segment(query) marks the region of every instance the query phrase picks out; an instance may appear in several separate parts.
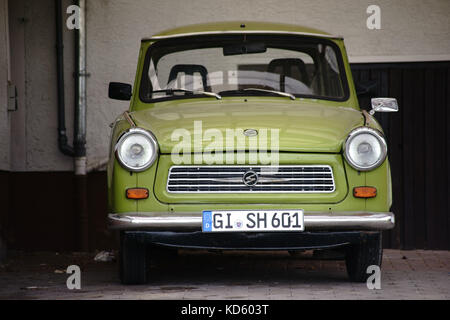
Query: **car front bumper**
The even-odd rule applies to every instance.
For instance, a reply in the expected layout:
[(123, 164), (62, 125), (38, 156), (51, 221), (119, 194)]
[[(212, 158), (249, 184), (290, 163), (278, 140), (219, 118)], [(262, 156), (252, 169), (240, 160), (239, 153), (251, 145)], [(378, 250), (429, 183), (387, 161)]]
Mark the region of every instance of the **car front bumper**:
[[(360, 211), (356, 212), (304, 212), (304, 221), (305, 231), (316, 230), (325, 230), (329, 231), (336, 230), (353, 230), (357, 231), (370, 230), (376, 231), (387, 230), (393, 228), (395, 224), (395, 218), (393, 212), (373, 212)], [(108, 214), (108, 225), (110, 229), (117, 230), (174, 230), (172, 231), (184, 230), (199, 231), (202, 227), (202, 218), (201, 213), (179, 213), (171, 215), (160, 213), (123, 213), (119, 214)]]
[(166, 247), (193, 249), (239, 250), (296, 250), (329, 249), (338, 248), (352, 244), (356, 244), (365, 241), (379, 237), (380, 232), (374, 231), (359, 231), (315, 232), (239, 232), (217, 233), (206, 233), (199, 231), (189, 232), (155, 231), (143, 230), (141, 231), (123, 231), (128, 238), (132, 238), (138, 242)]

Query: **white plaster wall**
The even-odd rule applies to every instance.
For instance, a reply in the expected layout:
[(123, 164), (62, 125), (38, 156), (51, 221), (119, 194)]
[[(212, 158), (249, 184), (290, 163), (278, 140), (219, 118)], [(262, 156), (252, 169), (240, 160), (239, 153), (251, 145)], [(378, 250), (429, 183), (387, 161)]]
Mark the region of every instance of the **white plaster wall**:
[(6, 0), (0, 0), (0, 170), (9, 170), (9, 158), (10, 152), (9, 137), (10, 133), (9, 120), (7, 108), (7, 82), (8, 78), (7, 51), (7, 38), (6, 40), (7, 32), (7, 17), (6, 12), (7, 8), (6, 4)]
[[(195, 0), (191, 1), (171, 0), (159, 1), (137, 0), (87, 0), (87, 68), (91, 75), (87, 80), (88, 107), (87, 116), (87, 148), (88, 164), (93, 165), (107, 156), (110, 129), (107, 125), (120, 113), (129, 107), (127, 102), (114, 101), (107, 98), (107, 86), (109, 81), (133, 82), (141, 38), (169, 28), (195, 23), (233, 20), (255, 20), (301, 24), (344, 36), (350, 59), (354, 61), (376, 61), (430, 59), (450, 57), (450, 0), (444, 0), (376, 0), (226, 0)], [(54, 46), (54, 12), (52, 0), (25, 0), (28, 23), (26, 27), (27, 127), (27, 156), (26, 171), (72, 170), (72, 160), (60, 154), (57, 147), (55, 51)], [(66, 75), (66, 119), (70, 141), (72, 140), (73, 114), (73, 84), (71, 76), (73, 69), (72, 31), (65, 31)], [(375, 3), (381, 7), (381, 30), (370, 30), (366, 28), (367, 6)], [(0, 141), (0, 169), (8, 162), (3, 146), (4, 142)], [(0, 110), (0, 135), (5, 131), (4, 110)], [(0, 80), (0, 104), (4, 99), (4, 76)], [(2, 57), (3, 44), (0, 42), (0, 71), (3, 76)], [(0, 24), (4, 15), (0, 8)], [(0, 37), (5, 37), (0, 26)]]
[[(25, 29), (26, 55), (26, 104), (27, 114), (26, 118), (27, 170), (36, 171), (72, 170), (73, 166), (71, 158), (59, 153), (57, 146), (57, 102), (56, 51), (55, 47), (56, 41), (54, 11), (54, 1), (35, 1), (31, 0), (25, 2), (25, 13), (27, 20)], [(74, 98), (73, 94), (74, 48), (73, 32), (66, 30), (64, 37), (65, 92), (66, 110), (66, 126), (68, 130), (69, 144), (72, 140)], [(63, 8), (72, 3), (70, 1), (64, 1)]]

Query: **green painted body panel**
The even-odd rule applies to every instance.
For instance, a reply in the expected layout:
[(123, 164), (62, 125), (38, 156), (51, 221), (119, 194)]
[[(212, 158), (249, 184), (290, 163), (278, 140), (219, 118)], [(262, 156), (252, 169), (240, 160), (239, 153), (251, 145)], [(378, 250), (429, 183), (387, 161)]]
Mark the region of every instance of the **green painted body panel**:
[(130, 127), (127, 122), (120, 117), (116, 119), (111, 136), (110, 151), (110, 161), (108, 162), (107, 171), (108, 201), (108, 207), (110, 212), (125, 212), (136, 211), (137, 207), (137, 200), (130, 200), (125, 198), (125, 190), (128, 188), (135, 187), (137, 183), (137, 175), (128, 171), (122, 168), (116, 159), (114, 153), (114, 147), (121, 134)]
[[(203, 210), (242, 210), (255, 208), (262, 209), (303, 209), (309, 211), (331, 212), (336, 211), (349, 211), (366, 210), (366, 204), (367, 200), (354, 198), (351, 191), (355, 186), (364, 185), (366, 177), (366, 173), (359, 173), (350, 167), (345, 162), (341, 169), (347, 171), (347, 177), (336, 182), (341, 190), (340, 199), (334, 203), (328, 199), (322, 202), (312, 201), (300, 201), (296, 198), (303, 195), (296, 194), (289, 196), (278, 194), (273, 194), (257, 195), (258, 201), (248, 199), (249, 194), (235, 194), (233, 198), (222, 201), (214, 200), (219, 195), (205, 195), (203, 203), (193, 203), (192, 199), (178, 203), (169, 203), (165, 204), (159, 201), (157, 194), (166, 189), (166, 181), (163, 179), (149, 177), (147, 172), (138, 173), (139, 187), (153, 188), (152, 196), (148, 199), (139, 202), (139, 211), (149, 216), (162, 216), (167, 214), (188, 215), (196, 215), (200, 216)], [(292, 157), (288, 156), (289, 160), (294, 161), (298, 155), (293, 155)], [(319, 155), (305, 155), (313, 159)], [(161, 169), (161, 159), (158, 164), (158, 169)], [(340, 154), (333, 157), (339, 158)], [(336, 160), (337, 164), (342, 161)], [(287, 159), (283, 159), (288, 163)]]
[[(209, 195), (189, 197), (184, 201), (170, 201), (166, 203), (158, 199), (158, 193), (164, 193), (166, 186), (166, 180), (157, 177), (156, 172), (166, 175), (160, 165), (166, 161), (161, 159), (150, 168), (144, 172), (131, 175), (123, 169), (114, 161), (117, 171), (115, 170), (116, 182), (112, 196), (115, 201), (111, 212), (141, 212), (150, 216), (157, 216), (169, 213), (196, 213), (200, 215), (203, 210), (242, 209), (248, 208), (275, 209), (292, 209), (299, 208), (310, 211), (321, 211), (325, 212), (342, 211), (355, 211), (362, 210), (384, 212), (389, 211), (392, 201), (389, 165), (387, 161), (381, 167), (369, 172), (359, 172), (350, 167), (345, 161), (336, 159), (336, 163), (343, 163), (342, 169), (346, 174), (345, 180), (336, 179), (337, 189), (344, 189), (339, 193), (344, 196), (338, 201), (329, 199), (320, 202), (309, 199), (297, 200), (304, 194), (294, 194), (288, 197), (282, 194), (266, 194), (249, 200), (247, 194), (234, 195), (233, 199), (228, 199), (222, 202), (215, 200), (216, 195)], [(353, 187), (366, 185), (376, 187), (378, 191), (377, 197), (372, 199), (362, 199), (354, 198), (352, 194)], [(150, 189), (150, 198), (143, 200), (129, 200), (125, 198), (125, 189), (131, 187), (144, 187)], [(304, 159), (309, 157), (310, 161), (321, 155), (305, 154)], [(298, 155), (293, 155), (289, 160), (295, 160)], [(288, 159), (282, 157), (285, 163), (289, 163)], [(204, 199), (203, 203), (198, 203), (200, 198)], [(333, 157), (339, 158), (340, 154)], [(319, 197), (322, 195), (314, 195)]]
[(139, 187), (148, 188), (150, 196), (146, 199), (138, 201), (138, 212), (168, 212), (169, 208), (168, 205), (157, 200), (154, 193), (158, 189), (166, 187), (156, 182), (156, 175), (160, 170), (159, 161), (155, 161), (155, 162), (150, 168), (143, 172), (137, 173), (137, 182), (136, 186)]
[[(253, 21), (231, 21), (227, 22), (219, 22), (195, 24), (169, 29), (152, 36), (155, 37), (159, 37), (172, 36), (182, 34), (200, 33), (223, 32), (229, 32), (256, 31), (260, 32), (264, 31), (269, 32), (271, 31), (286, 32), (305, 33), (310, 34), (327, 35), (332, 37), (332, 35), (321, 30), (297, 25), (281, 23), (273, 23)], [(244, 23), (245, 28), (240, 26)]]
[[(140, 100), (138, 92), (142, 75), (144, 57), (147, 50), (154, 42), (150, 41), (143, 41), (140, 49), (135, 82), (129, 108), (132, 118), (138, 126), (151, 131), (157, 138), (161, 154), (152, 166), (144, 172), (131, 173), (121, 167), (114, 156), (114, 146), (121, 134), (131, 126), (120, 117), (115, 123), (111, 137), (110, 161), (108, 165), (108, 201), (110, 212), (119, 213), (138, 212), (144, 215), (155, 216), (193, 214), (201, 215), (202, 210), (245, 209), (303, 209), (307, 211), (335, 212), (342, 211), (363, 211), (388, 212), (392, 203), (392, 193), (390, 167), (387, 159), (379, 168), (368, 172), (358, 172), (348, 165), (342, 155), (342, 146), (349, 132), (356, 127), (364, 125), (364, 118), (360, 110), (344, 44), (341, 39), (329, 37), (341, 49), (350, 93), (348, 100), (340, 102), (315, 99), (298, 99), (294, 101), (283, 97), (225, 97), (221, 100), (210, 97), (180, 99), (153, 103), (145, 103)], [(332, 166), (335, 177), (336, 191), (330, 194), (235, 194), (231, 196), (222, 194), (167, 194), (166, 187), (168, 169), (172, 163), (169, 153), (178, 142), (172, 141), (171, 136), (174, 129), (183, 128), (193, 135), (194, 121), (202, 120), (202, 130), (217, 129), (225, 136), (227, 129), (267, 128), (279, 130), (280, 146), (280, 164), (327, 164)], [(187, 33), (233, 30), (238, 31), (241, 23), (231, 22), (188, 26), (162, 32), (156, 36), (165, 36)], [(263, 30), (327, 34), (319, 30), (290, 25), (258, 23), (246, 23), (246, 31)], [(353, 197), (352, 191), (355, 186), (375, 186), (379, 192), (375, 198), (365, 200)], [(151, 191), (148, 199), (136, 201), (126, 199), (125, 190), (131, 187), (145, 187)], [(382, 131), (381, 126), (374, 118), (370, 117), (369, 126)], [(190, 140), (181, 145), (194, 149), (195, 142)], [(225, 145), (223, 149), (233, 150), (233, 146)], [(249, 150), (247, 140), (242, 149)], [(203, 150), (208, 143), (204, 143), (199, 150)]]
[[(294, 165), (298, 164), (311, 165), (330, 165), (332, 169), (336, 186), (336, 190), (331, 193), (280, 193), (228, 194), (229, 193), (219, 194), (187, 194), (177, 193), (175, 194), (166, 192), (166, 185), (169, 168), (173, 165), (170, 155), (161, 155), (159, 159), (158, 170), (154, 192), (158, 200), (165, 203), (278, 203), (300, 203), (304, 204), (309, 203), (336, 203), (342, 201), (347, 195), (348, 191), (346, 177), (343, 165), (343, 160), (341, 154), (322, 154), (300, 153), (280, 153), (279, 161), (280, 165)], [(250, 164), (249, 159), (249, 153), (245, 153), (246, 159), (245, 164)], [(152, 182), (149, 181), (151, 187)]]
[[(161, 102), (150, 108), (133, 112), (132, 117), (138, 127), (147, 128), (155, 135), (160, 145), (160, 151), (164, 154), (171, 153), (175, 145), (182, 146), (186, 150), (193, 152), (195, 147), (203, 149), (212, 142), (204, 140), (202, 147), (198, 146), (203, 141), (193, 139), (194, 121), (201, 121), (203, 136), (208, 129), (220, 130), (222, 136), (226, 138), (226, 129), (236, 129), (240, 131), (250, 128), (259, 130), (268, 129), (267, 147), (270, 147), (270, 139), (272, 130), (277, 130), (279, 135), (279, 151), (304, 152), (322, 152), (339, 153), (349, 131), (363, 124), (364, 120), (360, 112), (352, 108), (341, 107), (339, 102), (329, 102), (324, 105), (323, 101), (307, 99), (293, 101), (288, 98), (278, 97), (245, 97), (228, 97), (221, 100), (213, 98), (206, 98), (175, 100)], [(173, 141), (172, 136), (175, 129), (187, 130), (192, 133), (191, 138), (186, 141)], [(229, 145), (224, 145), (222, 150), (237, 150), (234, 141)], [(244, 149), (248, 151), (250, 139), (246, 137)]]
[(366, 186), (373, 186), (377, 188), (377, 197), (367, 200), (367, 210), (374, 211), (382, 211), (386, 212), (389, 211), (392, 204), (392, 196), (391, 179), (390, 168), (388, 160), (386, 160), (381, 166), (374, 170), (370, 171), (366, 173)]
[(336, 43), (340, 50), (343, 58), (344, 67), (348, 84), (349, 92), (350, 90), (350, 95), (345, 105), (346, 106), (354, 108), (358, 110), (360, 110), (359, 102), (357, 97), (356, 90), (354, 83), (351, 69), (347, 54), (343, 40), (332, 40)]
[(125, 195), (126, 189), (135, 187), (137, 184), (137, 176), (135, 173), (131, 174), (126, 170), (121, 167), (117, 160), (114, 160), (112, 170), (111, 179), (108, 183), (109, 197), (109, 207), (112, 212), (137, 212), (137, 200), (131, 200), (126, 198)]

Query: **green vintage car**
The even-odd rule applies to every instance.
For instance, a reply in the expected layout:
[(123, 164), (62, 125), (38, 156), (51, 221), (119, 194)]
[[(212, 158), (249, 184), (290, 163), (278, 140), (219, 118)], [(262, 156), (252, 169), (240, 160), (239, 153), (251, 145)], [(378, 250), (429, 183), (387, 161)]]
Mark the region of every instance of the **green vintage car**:
[(396, 99), (382, 98), (372, 99), (372, 110), (368, 112), (360, 110), (343, 39), (318, 30), (285, 24), (246, 22), (227, 22), (195, 25), (169, 30), (142, 40), (134, 86), (113, 81), (109, 86), (109, 98), (130, 101), (130, 108), (113, 123), (108, 171), (109, 227), (120, 232), (120, 279), (125, 284), (145, 283), (149, 279), (148, 264), (155, 247), (249, 250), (340, 250), (344, 253), (349, 277), (354, 281), (366, 281), (368, 266), (381, 264), (382, 251), (381, 231), (394, 227), (394, 215), (390, 210), (392, 201), (390, 168), (387, 158), (387, 148), (382, 129), (373, 116), (374, 111), (397, 111)]

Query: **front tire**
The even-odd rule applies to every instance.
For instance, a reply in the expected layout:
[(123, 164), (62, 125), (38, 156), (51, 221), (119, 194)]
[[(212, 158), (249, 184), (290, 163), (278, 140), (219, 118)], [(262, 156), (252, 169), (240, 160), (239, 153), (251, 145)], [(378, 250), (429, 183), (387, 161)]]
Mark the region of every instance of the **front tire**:
[(381, 267), (382, 259), (382, 239), (381, 232), (377, 233), (369, 234), (363, 236), (359, 243), (350, 245), (346, 253), (346, 266), (348, 275), (351, 281), (358, 282), (366, 282), (370, 274), (367, 274), (367, 268), (372, 265), (376, 265)]
[(138, 241), (135, 237), (128, 235), (123, 231), (120, 236), (119, 268), (119, 276), (122, 284), (144, 284), (148, 282), (148, 275), (149, 261), (147, 249), (147, 245), (143, 242)]

